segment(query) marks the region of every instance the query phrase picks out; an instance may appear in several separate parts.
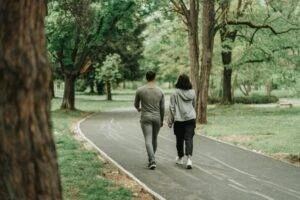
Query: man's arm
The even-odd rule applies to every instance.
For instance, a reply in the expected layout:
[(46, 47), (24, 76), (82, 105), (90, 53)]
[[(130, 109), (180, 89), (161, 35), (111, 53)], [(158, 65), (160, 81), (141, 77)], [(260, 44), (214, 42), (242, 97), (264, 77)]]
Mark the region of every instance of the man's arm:
[(170, 98), (169, 110), (168, 123), (168, 127), (171, 128), (174, 122), (175, 108), (175, 101), (173, 93)]
[(163, 124), (165, 110), (165, 105), (164, 94), (162, 94), (162, 97), (160, 103), (160, 111), (161, 123), (161, 127)]
[(136, 93), (135, 98), (134, 105), (138, 112), (140, 112), (141, 108), (140, 107), (140, 103), (139, 90), (137, 90)]

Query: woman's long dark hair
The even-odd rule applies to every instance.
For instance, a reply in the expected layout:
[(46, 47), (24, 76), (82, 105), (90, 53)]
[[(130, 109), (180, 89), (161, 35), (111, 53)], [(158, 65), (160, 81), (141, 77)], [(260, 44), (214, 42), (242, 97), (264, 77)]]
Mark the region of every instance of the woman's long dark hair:
[(189, 78), (186, 74), (181, 74), (178, 78), (176, 85), (175, 83), (175, 88), (179, 89), (186, 90), (192, 89), (192, 85)]

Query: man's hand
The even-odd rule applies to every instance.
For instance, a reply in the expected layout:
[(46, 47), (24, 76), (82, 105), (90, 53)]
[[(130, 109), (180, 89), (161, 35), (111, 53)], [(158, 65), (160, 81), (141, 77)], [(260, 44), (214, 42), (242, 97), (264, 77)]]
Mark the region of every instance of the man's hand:
[(165, 122), (163, 121), (161, 121), (160, 126), (161, 127), (163, 127)]

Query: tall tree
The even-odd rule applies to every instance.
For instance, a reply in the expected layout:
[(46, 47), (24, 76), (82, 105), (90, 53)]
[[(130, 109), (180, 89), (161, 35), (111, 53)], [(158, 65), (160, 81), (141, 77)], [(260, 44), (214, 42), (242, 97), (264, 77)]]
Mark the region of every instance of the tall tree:
[(106, 88), (107, 100), (111, 101), (112, 99), (112, 84), (117, 82), (122, 78), (122, 74), (120, 73), (122, 66), (121, 59), (120, 55), (116, 54), (111, 54), (107, 56), (101, 68), (100, 67), (96, 68), (96, 78), (97, 78), (104, 81), (106, 86)]
[[(274, 35), (286, 34), (290, 32), (298, 29), (291, 19), (289, 19), (282, 14), (279, 18), (277, 11), (269, 11), (269, 2), (253, 5), (253, 2), (245, 0), (229, 1), (219, 1), (221, 13), (220, 21), (215, 30), (220, 30), (220, 34), (222, 45), (222, 53), (221, 51), (223, 67), (223, 92), (222, 103), (226, 104), (229, 103), (233, 103), (231, 77), (232, 79), (232, 54), (234, 45), (233, 44), (237, 38), (246, 39), (246, 43), (250, 45), (254, 42), (254, 37), (262, 30), (270, 30), (270, 32), (265, 32), (268, 36), (264, 39), (269, 41), (273, 34)], [(292, 3), (290, 8), (285, 8), (285, 10), (289, 10), (289, 14), (293, 13), (295, 6), (295, 2), (291, 1)], [(256, 59), (251, 63), (257, 63), (257, 61), (263, 62), (266, 60)], [(274, 1), (270, 1), (270, 5), (274, 2), (280, 5), (280, 1)], [(280, 21), (285, 21), (285, 24), (280, 23)], [(284, 30), (278, 31), (279, 27)], [(232, 5), (236, 8), (231, 9)]]
[(50, 109), (50, 92), (49, 94), (50, 72), (45, 45), (44, 25), (45, 9), (45, 1), (39, 1), (27, 0), (23, 1), (11, 0), (9, 1), (0, 1), (0, 88), (1, 92), (0, 103), (0, 199), (61, 199), (61, 189), (58, 170), (56, 151), (51, 132)]
[[(222, 103), (225, 104), (229, 104), (233, 103), (232, 90), (232, 73), (233, 71), (230, 65), (232, 61), (232, 44), (236, 39), (238, 31), (238, 29), (231, 29), (227, 24), (228, 19), (229, 21), (229, 16), (231, 1), (220, 1), (221, 13), (222, 11), (221, 18), (220, 35), (222, 46), (221, 56), (222, 60), (223, 68), (223, 76), (222, 80), (223, 84), (222, 91), (223, 89), (222, 96)], [(238, 0), (237, 7), (234, 13), (236, 14), (234, 16), (237, 21), (241, 16), (242, 16), (247, 7), (252, 2), (246, 1), (243, 6), (242, 1), (243, 0)]]
[(190, 63), (190, 73), (191, 81), (195, 89), (197, 95), (198, 97), (199, 79), (199, 38), (198, 34), (199, 30), (198, 24), (199, 12), (199, 0), (189, 0), (188, 6), (183, 0), (171, 0), (172, 4), (173, 4), (174, 8), (173, 10), (181, 15), (184, 23), (185, 23), (188, 31), (189, 55)]
[(214, 28), (215, 24), (215, 9), (214, 11), (215, 1), (213, 0), (203, 0), (202, 23), (202, 54), (200, 74), (199, 88), (198, 109), (197, 115), (197, 119), (199, 123), (203, 124), (207, 123), (207, 107), (208, 97), (209, 83), (212, 65), (213, 51), (214, 40), (215, 30)]
[(120, 21), (123, 17), (130, 14), (135, 3), (131, 0), (113, 1), (111, 0), (103, 2), (99, 2), (91, 0), (71, 0), (57, 1), (57, 0), (50, 3), (52, 9), (48, 9), (53, 13), (49, 13), (47, 28), (49, 43), (49, 49), (56, 58), (57, 63), (61, 65), (61, 70), (65, 78), (65, 87), (62, 105), (61, 106), (62, 109), (75, 109), (75, 80), (84, 72), (89, 68), (93, 61), (94, 54), (99, 52), (103, 46), (113, 35), (111, 34)]

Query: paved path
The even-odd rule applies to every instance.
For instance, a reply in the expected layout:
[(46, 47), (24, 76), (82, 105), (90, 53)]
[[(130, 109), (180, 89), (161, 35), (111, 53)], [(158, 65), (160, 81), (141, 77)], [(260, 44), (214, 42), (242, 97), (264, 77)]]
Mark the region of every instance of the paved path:
[(201, 136), (195, 136), (194, 143), (193, 170), (188, 170), (173, 163), (176, 155), (175, 138), (170, 129), (166, 127), (162, 128), (158, 138), (157, 165), (157, 169), (153, 171), (146, 168), (147, 162), (146, 153), (143, 136), (139, 124), (139, 114), (133, 111), (125, 111), (120, 111), (101, 113), (96, 114), (81, 123), (80, 127), (85, 136), (123, 167), (156, 192), (167, 199), (176, 200), (274, 200), (300, 200), (300, 168), (225, 144), (214, 141)]

